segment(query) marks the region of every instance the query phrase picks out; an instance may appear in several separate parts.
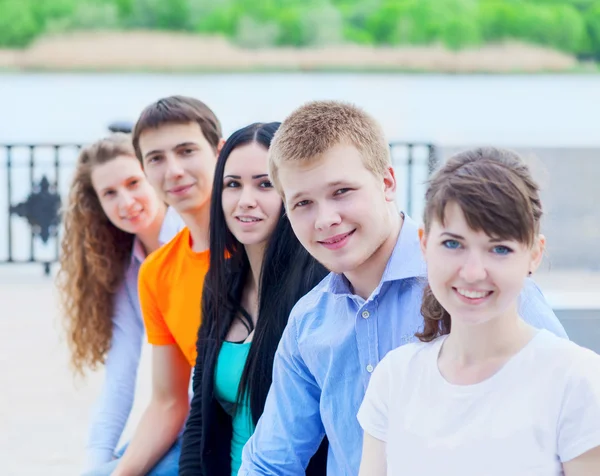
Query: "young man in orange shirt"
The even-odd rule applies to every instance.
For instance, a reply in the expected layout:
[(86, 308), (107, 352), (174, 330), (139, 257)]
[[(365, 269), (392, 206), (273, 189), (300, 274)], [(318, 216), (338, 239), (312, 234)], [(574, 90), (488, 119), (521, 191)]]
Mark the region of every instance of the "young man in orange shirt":
[(150, 105), (143, 111), (134, 128), (133, 139), (135, 151), (143, 166), (148, 179), (164, 201), (179, 213), (186, 225), (173, 239), (148, 257), (141, 268), (139, 276), (140, 303), (149, 343), (153, 345), (152, 356), (152, 395), (151, 400), (124, 454), (102, 473), (117, 476), (142, 475), (165, 476), (178, 474), (179, 438), (189, 411), (189, 383), (196, 356), (196, 338), (200, 320), (200, 306), (203, 281), (209, 265), (208, 238), (211, 191), (217, 155), (223, 143), (220, 123), (213, 112), (202, 102), (192, 98), (176, 96), (162, 99)]

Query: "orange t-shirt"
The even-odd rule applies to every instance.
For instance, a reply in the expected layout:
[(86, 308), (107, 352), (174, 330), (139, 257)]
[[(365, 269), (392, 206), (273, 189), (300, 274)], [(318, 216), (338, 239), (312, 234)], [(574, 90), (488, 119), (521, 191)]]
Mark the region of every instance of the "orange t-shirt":
[(191, 250), (191, 239), (189, 229), (185, 227), (169, 242), (148, 256), (142, 264), (139, 274), (139, 292), (140, 304), (149, 343), (155, 345), (177, 344), (190, 363), (191, 368), (195, 365), (197, 332), (201, 321), (201, 298), (204, 279), (209, 267), (209, 250), (198, 253)]

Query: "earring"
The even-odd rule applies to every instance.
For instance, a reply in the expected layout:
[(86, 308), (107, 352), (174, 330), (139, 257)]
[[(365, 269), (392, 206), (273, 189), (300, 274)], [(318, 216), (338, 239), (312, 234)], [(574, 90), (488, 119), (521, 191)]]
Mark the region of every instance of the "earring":
[(528, 276), (531, 276), (532, 275), (532, 271), (529, 271), (528, 274)]

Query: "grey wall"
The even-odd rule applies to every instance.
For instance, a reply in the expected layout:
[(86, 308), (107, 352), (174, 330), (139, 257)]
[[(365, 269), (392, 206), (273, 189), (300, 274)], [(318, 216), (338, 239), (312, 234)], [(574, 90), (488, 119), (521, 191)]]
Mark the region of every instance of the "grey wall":
[[(540, 183), (545, 214), (542, 224), (542, 232), (546, 235), (547, 245), (546, 268), (557, 269), (586, 269), (600, 272), (600, 149), (580, 148), (561, 149), (557, 148), (513, 148), (527, 161), (536, 179)], [(438, 149), (442, 160), (454, 153), (469, 147), (442, 147)]]

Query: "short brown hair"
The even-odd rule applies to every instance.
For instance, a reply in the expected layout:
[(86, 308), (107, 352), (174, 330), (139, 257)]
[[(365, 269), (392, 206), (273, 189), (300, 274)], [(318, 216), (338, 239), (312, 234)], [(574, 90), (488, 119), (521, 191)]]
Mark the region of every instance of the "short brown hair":
[[(496, 238), (512, 240), (532, 246), (540, 230), (540, 223), (542, 215), (542, 206), (539, 194), (539, 186), (534, 180), (528, 167), (519, 155), (509, 150), (489, 147), (472, 149), (452, 156), (430, 179), (426, 195), (426, 200), (423, 223), (427, 234), (434, 220), (444, 223), (445, 211), (448, 204), (455, 203), (460, 207), (470, 228)], [(425, 287), (421, 310), (425, 322), (423, 331), (416, 335), (422, 341), (428, 342), (440, 335), (449, 334), (451, 326), (450, 315), (435, 298), (429, 286)]]
[(142, 163), (142, 155), (139, 145), (140, 136), (146, 129), (155, 129), (166, 124), (176, 124), (197, 123), (200, 127), (204, 136), (216, 152), (220, 140), (222, 136), (221, 124), (212, 110), (203, 102), (194, 98), (183, 96), (172, 96), (160, 99), (146, 107), (141, 114), (133, 129), (133, 145), (137, 157)]
[(361, 109), (352, 104), (336, 101), (314, 101), (306, 104), (292, 112), (284, 121), (275, 135), (269, 151), (269, 174), (276, 189), (283, 197), (283, 192), (278, 177), (278, 171), (282, 164), (289, 162), (308, 162), (319, 158), (332, 147), (342, 143), (348, 143), (356, 147), (361, 154), (366, 168), (377, 175), (383, 175), (391, 163), (389, 146), (382, 129), (376, 120)]

